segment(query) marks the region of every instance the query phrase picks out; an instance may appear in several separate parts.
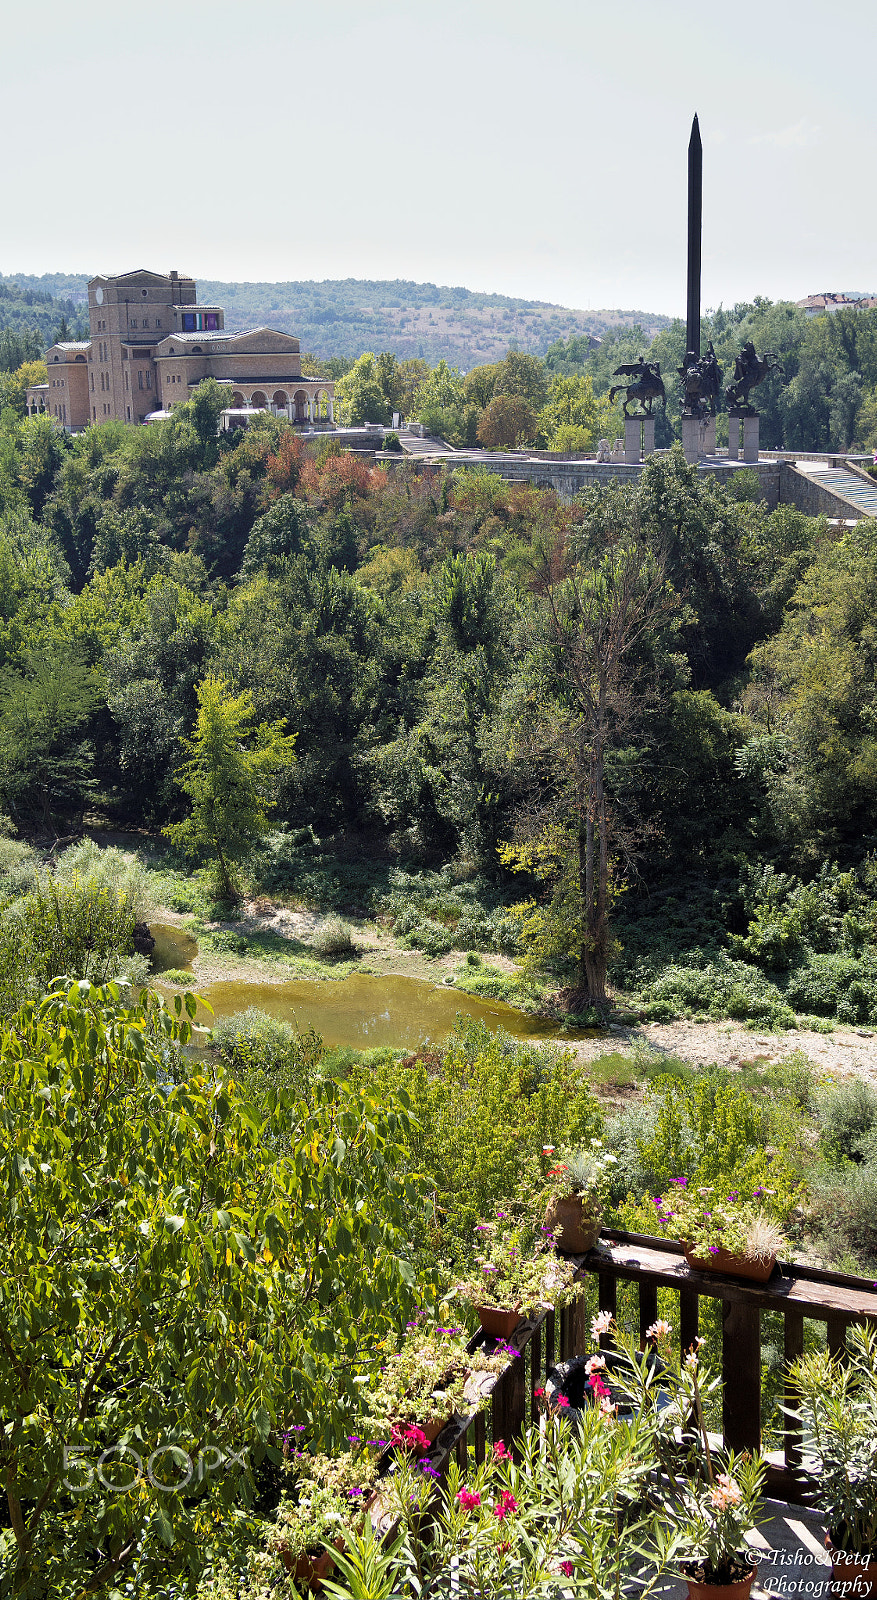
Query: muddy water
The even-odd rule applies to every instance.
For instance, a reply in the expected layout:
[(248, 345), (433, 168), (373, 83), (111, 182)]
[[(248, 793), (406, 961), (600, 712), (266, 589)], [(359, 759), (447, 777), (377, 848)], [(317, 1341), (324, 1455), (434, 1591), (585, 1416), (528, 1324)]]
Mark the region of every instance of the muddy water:
[(156, 945), (150, 961), (153, 973), (158, 974), (171, 970), (190, 970), (193, 962), (198, 953), (197, 941), (189, 934), (175, 925), (158, 923), (148, 925)]
[(428, 1042), (441, 1040), (451, 1029), (458, 1013), (479, 1018), (493, 1031), (501, 1027), (517, 1039), (557, 1036), (557, 1024), (530, 1016), (501, 1002), (476, 998), (446, 986), (435, 986), (424, 980), (394, 975), (378, 976), (362, 972), (339, 981), (291, 980), (278, 984), (223, 982), (211, 984), (201, 991), (210, 1002), (217, 1016), (229, 1016), (253, 1006), (300, 1028), (314, 1027), (329, 1047), (348, 1046), (362, 1049), (379, 1047), (412, 1048)]
[[(302, 1029), (314, 1026), (330, 1048), (349, 1046), (362, 1049), (383, 1046), (406, 1049), (443, 1038), (453, 1026), (458, 1012), (483, 1020), (492, 1031), (502, 1028), (517, 1039), (557, 1036), (558, 1024), (530, 1016), (500, 1001), (477, 998), (448, 987), (405, 976), (358, 973), (339, 980), (294, 979), (279, 983), (219, 982), (197, 987), (210, 1004), (216, 1017), (231, 1016), (252, 1006)], [(197, 953), (197, 942), (183, 930), (168, 924), (151, 924), (156, 944), (152, 967), (160, 982), (161, 971), (189, 969)], [(593, 1036), (595, 1029), (567, 1034), (570, 1039)], [(206, 1012), (198, 1020), (209, 1025), (210, 1017)]]

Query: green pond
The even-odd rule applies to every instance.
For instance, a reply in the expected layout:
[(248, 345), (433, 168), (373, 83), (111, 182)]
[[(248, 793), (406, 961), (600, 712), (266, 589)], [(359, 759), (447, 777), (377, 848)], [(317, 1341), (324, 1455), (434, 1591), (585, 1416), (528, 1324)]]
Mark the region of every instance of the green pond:
[[(330, 1048), (347, 1046), (362, 1049), (381, 1047), (410, 1048), (443, 1038), (452, 1027), (458, 1012), (483, 1020), (492, 1031), (501, 1027), (515, 1038), (544, 1038), (558, 1035), (558, 1024), (531, 1016), (502, 1002), (470, 996), (456, 989), (405, 976), (356, 973), (341, 980), (293, 979), (278, 983), (240, 982), (217, 982), (198, 988), (217, 1017), (229, 1016), (253, 1007), (302, 1028), (314, 1027)], [(160, 981), (160, 971), (187, 969), (197, 953), (197, 942), (178, 928), (158, 924), (150, 926), (156, 945), (152, 966)], [(598, 1029), (564, 1033), (570, 1039), (594, 1036)], [(209, 1014), (198, 1019), (209, 1024)]]

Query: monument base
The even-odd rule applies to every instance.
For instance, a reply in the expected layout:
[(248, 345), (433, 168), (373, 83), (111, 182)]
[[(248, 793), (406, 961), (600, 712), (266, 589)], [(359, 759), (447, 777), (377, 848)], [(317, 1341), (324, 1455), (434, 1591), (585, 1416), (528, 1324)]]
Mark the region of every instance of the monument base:
[(760, 419), (757, 415), (743, 418), (743, 460), (747, 463), (757, 463), (759, 456), (759, 427)]
[(626, 464), (639, 464), (642, 459), (642, 418), (624, 418), (624, 459)]
[(702, 419), (702, 444), (704, 456), (714, 456), (716, 452), (716, 417), (708, 415)]
[(647, 456), (655, 453), (655, 418), (646, 416), (640, 417), (625, 418), (624, 457), (625, 464), (638, 464)]
[(729, 413), (729, 427), (728, 460), (739, 460), (741, 442), (741, 418)]
[(696, 464), (703, 456), (703, 426), (700, 418), (683, 416), (681, 420), (683, 450), (686, 461), (690, 464)]

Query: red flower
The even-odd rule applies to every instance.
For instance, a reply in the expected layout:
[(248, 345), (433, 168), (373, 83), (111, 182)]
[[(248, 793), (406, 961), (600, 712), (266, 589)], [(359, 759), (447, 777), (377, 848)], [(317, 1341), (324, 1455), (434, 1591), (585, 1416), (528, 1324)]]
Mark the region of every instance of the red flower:
[(494, 1505), (494, 1515), (497, 1519), (502, 1520), (516, 1512), (518, 1508), (517, 1502), (511, 1491), (505, 1490), (501, 1492), (498, 1502)]

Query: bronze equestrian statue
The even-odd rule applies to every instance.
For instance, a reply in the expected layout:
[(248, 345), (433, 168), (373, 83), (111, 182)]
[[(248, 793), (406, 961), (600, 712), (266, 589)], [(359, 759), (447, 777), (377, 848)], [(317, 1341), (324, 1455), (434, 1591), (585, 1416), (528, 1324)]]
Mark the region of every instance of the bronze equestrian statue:
[(778, 371), (781, 377), (785, 378), (783, 366), (774, 352), (766, 352), (761, 358), (757, 355), (752, 340), (747, 340), (735, 360), (734, 378), (725, 390), (729, 411), (732, 415), (747, 416), (757, 415), (750, 401), (750, 391), (761, 383), (770, 371)]
[(666, 406), (666, 396), (664, 384), (661, 377), (659, 363), (647, 362), (640, 356), (637, 361), (620, 365), (611, 375), (630, 377), (636, 380), (627, 385), (620, 385), (610, 388), (609, 395), (610, 403), (614, 402), (616, 395), (623, 392), (625, 396), (623, 411), (624, 418), (629, 419), (628, 406), (632, 401), (638, 401), (642, 407), (639, 416), (652, 417), (654, 399), (660, 399), (662, 405)]
[(682, 381), (682, 415), (688, 417), (702, 418), (707, 415), (715, 416), (717, 402), (720, 398), (722, 373), (711, 340), (707, 353), (699, 358), (690, 349), (684, 356), (682, 366), (677, 370)]

